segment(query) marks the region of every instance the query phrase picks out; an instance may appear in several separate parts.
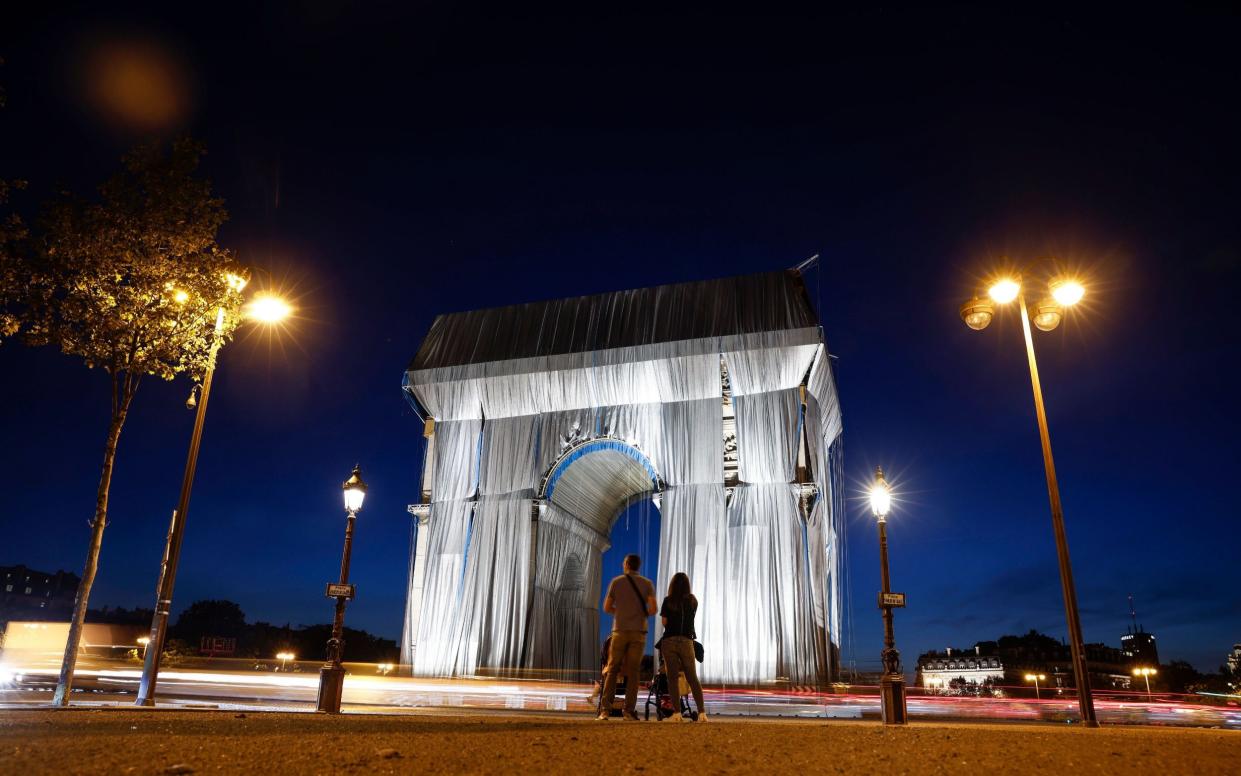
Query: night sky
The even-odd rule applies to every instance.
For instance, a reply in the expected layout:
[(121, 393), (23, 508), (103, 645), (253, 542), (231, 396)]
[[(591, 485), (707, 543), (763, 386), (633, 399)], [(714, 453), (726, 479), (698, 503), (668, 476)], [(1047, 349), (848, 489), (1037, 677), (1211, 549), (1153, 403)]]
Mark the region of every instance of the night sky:
[[(359, 12), (342, 3), (224, 13), (217, 5), (127, 14), (26, 5), (0, 22), (0, 75), (9, 103), (0, 113), (0, 176), (32, 181), (15, 205), (27, 214), (60, 185), (85, 193), (116, 169), (121, 152), (148, 133), (190, 132), (209, 147), (205, 167), (232, 214), (219, 239), (255, 270), (255, 286), (275, 285), (294, 294), (300, 315), (288, 335), (245, 334), (223, 350), (206, 428), (173, 610), (205, 597), (237, 600), (251, 619), (311, 624), (332, 616), (322, 585), (337, 573), (344, 522), (339, 487), (357, 462), (372, 487), (358, 525), (352, 568), (359, 593), (346, 622), (395, 639), (402, 621), (411, 529), (405, 506), (418, 500), (422, 426), (400, 394), (401, 375), (436, 313), (790, 267), (819, 252), (822, 264), (807, 276), (835, 362), (844, 413), (851, 601), (843, 659), (873, 670), (881, 645), (876, 532), (859, 496), (876, 463), (891, 473), (900, 501), (889, 525), (894, 586), (910, 597), (896, 619), (898, 643), (910, 667), (918, 653), (1035, 628), (1060, 637), (1065, 630), (1054, 545), (1019, 322), (1011, 311), (981, 334), (963, 326), (956, 310), (1004, 254), (1028, 260), (1052, 255), (1089, 279), (1088, 303), (1059, 330), (1036, 337), (1087, 641), (1120, 645), (1131, 593), (1165, 660), (1181, 658), (1212, 671), (1241, 636), (1236, 489), (1239, 382), (1235, 309), (1241, 260), (1241, 115), (1236, 13), (1169, 10), (1164, 14), (947, 10), (768, 19), (696, 16), (544, 18), (437, 9)], [(0, 518), (0, 563), (81, 572), (108, 415), (107, 377), (72, 358), (7, 342), (0, 346), (0, 463), (10, 487)], [(151, 606), (167, 521), (175, 503), (193, 417), (183, 406), (191, 383), (146, 379), (122, 436), (94, 606)], [(96, 54), (114, 44), (159, 62), (169, 110), (128, 121), (93, 102)]]

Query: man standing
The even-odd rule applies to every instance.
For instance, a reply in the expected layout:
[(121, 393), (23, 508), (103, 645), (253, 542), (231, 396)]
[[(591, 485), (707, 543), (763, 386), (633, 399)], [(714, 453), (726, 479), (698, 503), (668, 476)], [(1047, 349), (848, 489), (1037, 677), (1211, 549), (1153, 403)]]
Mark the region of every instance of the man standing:
[(641, 663), (645, 648), (648, 620), (657, 610), (654, 586), (650, 580), (638, 574), (642, 560), (635, 553), (625, 556), (623, 567), (624, 573), (611, 581), (603, 605), (604, 612), (613, 615), (613, 625), (608, 663), (598, 720), (605, 721), (609, 719), (618, 675), (623, 672), (626, 677), (626, 687), (623, 720), (637, 722), (636, 705)]

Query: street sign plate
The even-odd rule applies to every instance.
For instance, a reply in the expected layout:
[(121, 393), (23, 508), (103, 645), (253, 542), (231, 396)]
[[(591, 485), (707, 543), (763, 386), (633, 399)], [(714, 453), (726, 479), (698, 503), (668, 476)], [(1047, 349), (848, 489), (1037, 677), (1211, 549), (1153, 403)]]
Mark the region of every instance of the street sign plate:
[(353, 598), (355, 594), (355, 585), (349, 584), (328, 583), (326, 597), (337, 597), (349, 599)]
[(879, 593), (879, 604), (880, 608), (891, 607), (906, 607), (906, 598), (904, 593), (889, 593)]

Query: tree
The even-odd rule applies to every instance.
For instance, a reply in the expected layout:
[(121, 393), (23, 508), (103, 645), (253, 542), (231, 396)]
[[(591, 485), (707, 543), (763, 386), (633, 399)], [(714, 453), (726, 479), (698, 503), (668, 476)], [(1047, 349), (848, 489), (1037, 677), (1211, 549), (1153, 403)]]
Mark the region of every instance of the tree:
[(198, 645), (204, 636), (230, 637), (235, 638), (241, 636), (247, 627), (244, 613), (238, 604), (225, 600), (201, 600), (193, 603), (181, 613), (172, 631), (175, 636), (191, 645)]
[[(20, 281), (20, 263), (18, 258), (28, 238), (28, 232), (21, 218), (17, 214), (0, 211), (0, 288), (15, 287)], [(0, 342), (16, 333), (19, 327), (17, 317), (11, 309), (6, 295), (0, 297)], [(0, 209), (8, 204), (11, 191), (25, 188), (25, 181), (0, 179)], [(0, 85), (0, 108), (5, 107), (5, 92)], [(0, 57), (0, 66), (4, 60)]]
[(1170, 693), (1191, 693), (1201, 688), (1205, 677), (1186, 661), (1180, 660), (1174, 660), (1160, 668), (1158, 683), (1164, 685)]
[(131, 610), (124, 607), (113, 608), (105, 605), (102, 609), (97, 610), (91, 609), (87, 611), (86, 622), (120, 625), (144, 625), (149, 624), (154, 613), (153, 609), (137, 607)]
[(0, 291), (0, 309), (9, 315), (10, 329), (19, 331), (28, 344), (53, 346), (107, 372), (111, 385), (110, 415), (87, 556), (77, 597), (54, 703), (67, 706), (88, 599), (97, 571), (118, 440), (140, 380), (148, 374), (169, 381), (181, 372), (203, 375), (213, 337), (228, 338), (238, 321), (244, 274), (227, 251), (216, 245), (217, 230), (227, 217), (222, 200), (212, 196), (209, 182), (195, 176), (203, 148), (184, 138), (167, 149), (155, 143), (139, 146), (124, 157), (123, 170), (100, 187), (96, 201), (87, 201), (65, 194), (45, 207), (31, 251), (10, 258)]

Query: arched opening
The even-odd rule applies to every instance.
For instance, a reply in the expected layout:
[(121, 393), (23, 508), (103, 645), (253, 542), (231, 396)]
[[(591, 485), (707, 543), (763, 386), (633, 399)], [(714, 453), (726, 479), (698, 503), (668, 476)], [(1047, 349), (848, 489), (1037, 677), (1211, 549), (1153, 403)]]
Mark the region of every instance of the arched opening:
[[(595, 602), (601, 612), (599, 624), (599, 643), (603, 644), (611, 630), (612, 624), (611, 617), (602, 613), (602, 604), (610, 580), (621, 573), (624, 557), (631, 553), (640, 555), (642, 562), (639, 574), (654, 580), (658, 579), (658, 560), (660, 556), (661, 524), (661, 513), (651, 497), (644, 495), (620, 511), (609, 533), (610, 546), (602, 555), (602, 570), (601, 581)], [(650, 653), (654, 648), (655, 628), (648, 632), (646, 651)]]
[(659, 512), (651, 498), (660, 489), (660, 480), (648, 457), (636, 446), (619, 438), (605, 437), (583, 441), (563, 452), (545, 474), (538, 494), (543, 498), (536, 541), (536, 604), (542, 587), (553, 610), (547, 614), (550, 630), (545, 647), (535, 646), (533, 666), (554, 667), (581, 680), (597, 675), (600, 646), (612, 624), (610, 618), (601, 614), (601, 597), (608, 582), (620, 572), (624, 555), (634, 552), (643, 556), (643, 574), (652, 577), (657, 565), (659, 541)]

